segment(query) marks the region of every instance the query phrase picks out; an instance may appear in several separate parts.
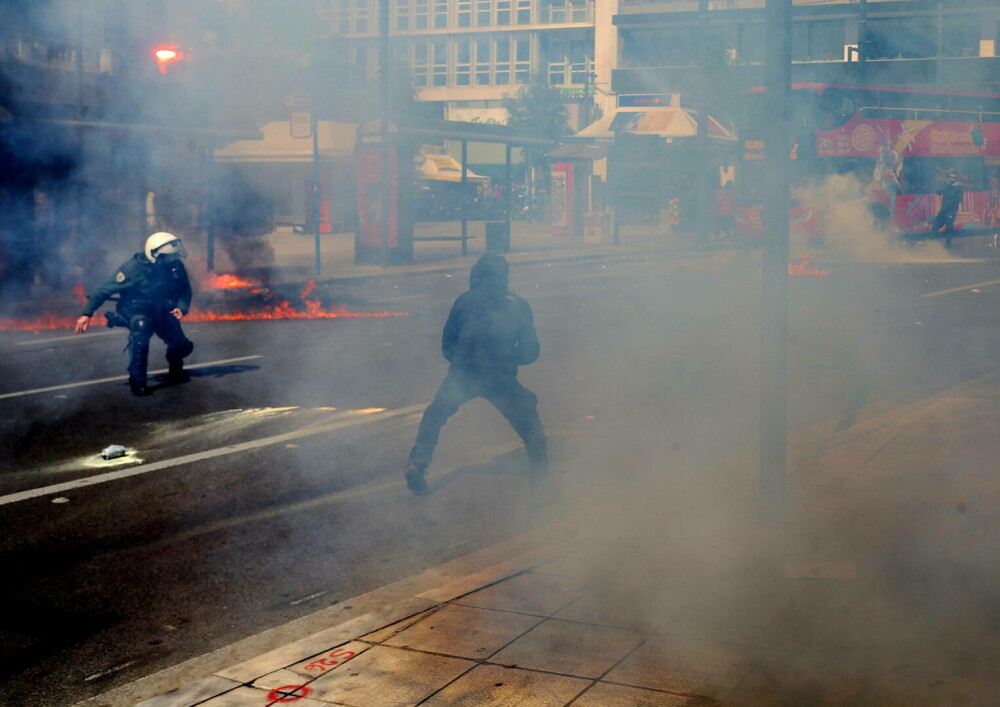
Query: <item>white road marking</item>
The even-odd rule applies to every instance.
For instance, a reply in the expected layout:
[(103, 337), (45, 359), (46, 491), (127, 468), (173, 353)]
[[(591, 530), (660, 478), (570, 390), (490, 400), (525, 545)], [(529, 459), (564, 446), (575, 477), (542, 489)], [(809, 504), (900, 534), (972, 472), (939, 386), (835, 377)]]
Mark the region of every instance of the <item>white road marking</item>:
[(935, 292), (923, 294), (922, 297), (933, 297), (982, 287), (991, 285), (1000, 284), (1000, 280), (994, 280), (992, 281), (984, 282)]
[(88, 333), (81, 335), (74, 334), (63, 336), (29, 340), (17, 342), (18, 346), (26, 346), (64, 341), (69, 340), (75, 340), (85, 342), (88, 338), (92, 338), (102, 336), (117, 335), (121, 335), (121, 332), (113, 331), (97, 331), (99, 332)]
[(43, 496), (63, 493), (94, 485), (160, 470), (207, 460), (282, 443), (292, 440), (316, 435), (371, 422), (386, 420), (411, 414), (425, 409), (427, 402), (403, 408), (387, 411), (376, 409), (343, 412), (343, 419), (327, 424), (200, 452), (89, 477), (1, 496), (0, 505), (5, 505)]
[[(0, 394), (0, 399), (18, 397), (90, 385), (127, 380), (127, 375), (70, 383), (23, 391)], [(195, 364), (184, 366), (188, 370), (261, 358), (261, 355), (251, 355)], [(159, 369), (154, 371), (150, 371), (149, 375), (168, 373), (168, 369)]]

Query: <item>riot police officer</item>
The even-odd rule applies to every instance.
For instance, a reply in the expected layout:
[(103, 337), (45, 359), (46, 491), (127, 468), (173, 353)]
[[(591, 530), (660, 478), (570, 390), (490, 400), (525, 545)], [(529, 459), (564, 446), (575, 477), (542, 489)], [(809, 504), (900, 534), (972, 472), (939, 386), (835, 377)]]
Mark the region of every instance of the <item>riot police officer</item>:
[(532, 363), (539, 357), (540, 349), (530, 306), (524, 299), (508, 290), (509, 265), (501, 255), (485, 254), (473, 266), (470, 276), (470, 289), (455, 301), (443, 330), (442, 350), (451, 367), (429, 407), (424, 412), (405, 473), (408, 488), (419, 496), (428, 493), (425, 472), (430, 463), (442, 428), (450, 417), (466, 402), (482, 396), (501, 412), (524, 442), (528, 458), (531, 483), (540, 500), (553, 500), (554, 489), (549, 483), (546, 436), (537, 410), (537, 396), (517, 380), (518, 366)]
[(110, 296), (119, 295), (115, 314), (107, 313), (108, 326), (126, 326), (130, 332), (128, 346), (130, 357), (128, 368), (130, 391), (137, 396), (148, 395), (147, 372), (150, 339), (154, 333), (165, 342), (169, 370), (165, 381), (172, 383), (184, 382), (189, 379), (183, 367), (183, 359), (192, 352), (194, 345), (184, 334), (180, 321), (189, 311), (192, 297), (192, 290), (185, 267), (181, 261), (187, 254), (180, 239), (171, 233), (160, 232), (149, 235), (143, 252), (134, 255), (119, 268), (114, 276), (94, 291), (75, 325), (75, 333), (87, 331), (94, 313)]

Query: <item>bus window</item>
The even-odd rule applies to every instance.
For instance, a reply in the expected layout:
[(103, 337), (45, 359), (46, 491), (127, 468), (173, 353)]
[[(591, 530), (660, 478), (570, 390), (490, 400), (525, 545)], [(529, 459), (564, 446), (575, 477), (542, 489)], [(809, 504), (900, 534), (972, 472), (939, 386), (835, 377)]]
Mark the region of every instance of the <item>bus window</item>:
[(844, 124), (854, 116), (856, 109), (856, 104), (851, 92), (843, 89), (832, 88), (824, 91), (819, 101), (817, 111), (817, 128), (823, 130), (828, 130), (836, 128)]
[(1000, 97), (994, 96), (952, 95), (949, 100), (952, 113), (949, 119), (965, 121), (1000, 122)]
[(938, 191), (949, 173), (953, 171), (961, 178), (967, 189), (981, 191), (986, 189), (985, 169), (983, 157), (918, 157), (905, 157), (901, 180), (904, 194), (930, 194)]

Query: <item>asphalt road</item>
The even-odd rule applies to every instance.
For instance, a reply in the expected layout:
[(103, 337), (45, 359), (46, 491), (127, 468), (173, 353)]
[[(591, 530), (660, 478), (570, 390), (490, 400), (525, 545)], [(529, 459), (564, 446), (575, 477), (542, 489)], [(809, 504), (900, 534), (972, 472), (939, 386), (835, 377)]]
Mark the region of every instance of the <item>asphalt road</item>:
[[(521, 445), (499, 415), (480, 400), (463, 409), (446, 428), (431, 474), (433, 495), (416, 500), (407, 493), (400, 476), (419, 415), (447, 370), (439, 351), (440, 331), (452, 300), (468, 286), (464, 276), (433, 273), (365, 283), (331, 285), (322, 297), (357, 311), (407, 313), (404, 317), (323, 320), (196, 323), (185, 327), (196, 344), (190, 384), (157, 389), (150, 398), (132, 398), (124, 381), (124, 332), (0, 332), (0, 520), (6, 530), (0, 543), (5, 580), (0, 591), (0, 702), (21, 707), (66, 705), (420, 571), (543, 523), (566, 508), (535, 508), (530, 502)], [(544, 353), (538, 363), (522, 370), (521, 380), (538, 394), (558, 482), (586, 495), (680, 465), (716, 470), (741, 459), (753, 464), (757, 429), (760, 319), (758, 265), (753, 253), (718, 253), (515, 266), (511, 287), (532, 303)], [(969, 258), (874, 264), (816, 262), (830, 275), (791, 278), (789, 418), (794, 429), (833, 419), (845, 427), (867, 411), (898, 405), (954, 382), (996, 353), (1000, 339), (1000, 276), (995, 249), (963, 251)], [(129, 448), (127, 458), (105, 462), (97, 454), (111, 443)], [(154, 341), (151, 368), (162, 366), (162, 344)], [(80, 479), (98, 482), (66, 491), (57, 485)]]

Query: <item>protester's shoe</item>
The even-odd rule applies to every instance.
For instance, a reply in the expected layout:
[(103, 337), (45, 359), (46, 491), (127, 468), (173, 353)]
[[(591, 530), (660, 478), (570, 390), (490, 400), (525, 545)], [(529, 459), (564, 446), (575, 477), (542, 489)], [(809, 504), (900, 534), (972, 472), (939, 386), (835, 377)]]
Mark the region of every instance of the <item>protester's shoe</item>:
[(407, 484), (407, 488), (415, 494), (421, 496), (429, 494), (429, 489), (425, 477), (425, 470), (419, 467), (416, 463), (410, 462), (404, 474)]
[(133, 378), (129, 378), (129, 383), (130, 389), (133, 395), (141, 397), (151, 395), (152, 393), (147, 384), (146, 381), (140, 381)]
[(559, 499), (559, 492), (551, 478), (547, 473), (530, 476), (530, 485), (533, 505), (540, 507), (555, 504)]
[(168, 372), (164, 377), (164, 382), (170, 385), (186, 383), (190, 381), (190, 374), (185, 371), (182, 367), (171, 367)]

